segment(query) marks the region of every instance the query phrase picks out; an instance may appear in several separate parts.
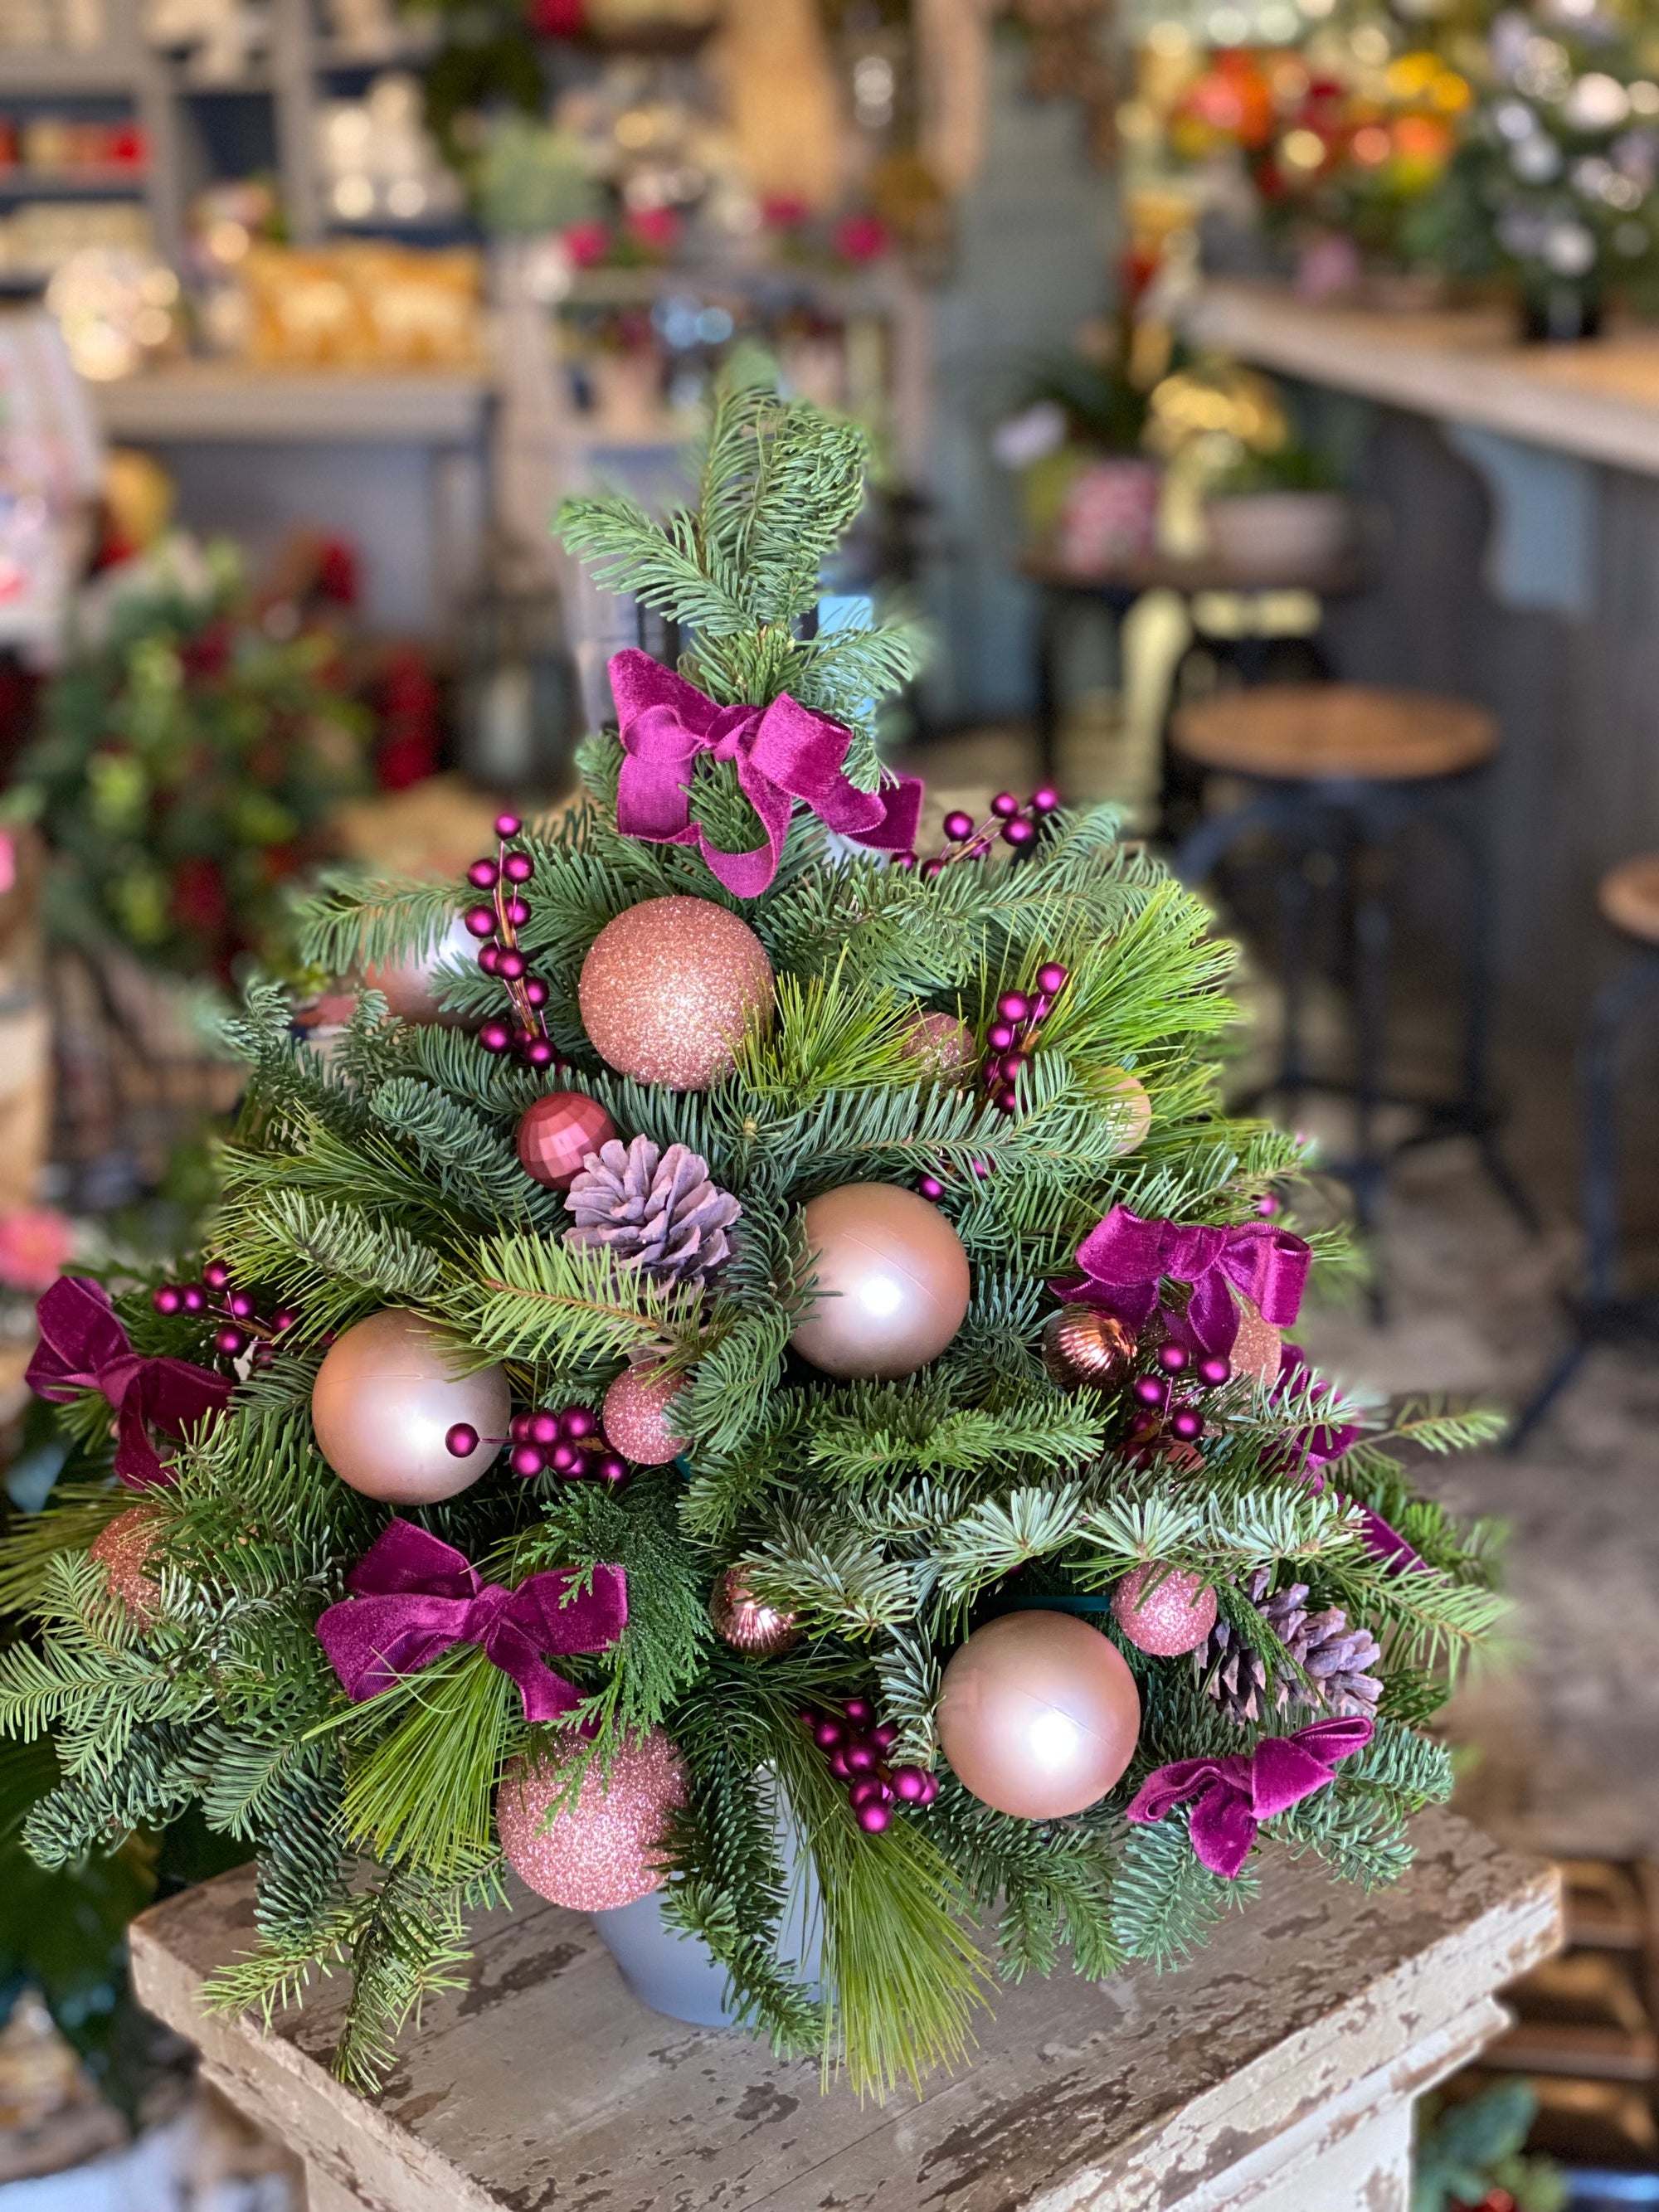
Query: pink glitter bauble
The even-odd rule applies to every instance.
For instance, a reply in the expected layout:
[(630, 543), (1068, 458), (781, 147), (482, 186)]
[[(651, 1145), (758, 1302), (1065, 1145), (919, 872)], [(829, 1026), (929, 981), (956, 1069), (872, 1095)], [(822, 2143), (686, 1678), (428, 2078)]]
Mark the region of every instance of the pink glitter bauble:
[(1102, 1071), (1097, 1084), (1108, 1095), (1107, 1110), (1116, 1130), (1113, 1148), (1115, 1156), (1124, 1156), (1136, 1150), (1145, 1139), (1152, 1121), (1152, 1105), (1144, 1086), (1134, 1074), (1120, 1067), (1110, 1067)]
[(1111, 1602), (1114, 1617), (1124, 1634), (1138, 1649), (1155, 1656), (1173, 1656), (1193, 1651), (1207, 1638), (1217, 1620), (1217, 1593), (1195, 1572), (1162, 1570), (1156, 1562), (1133, 1571), (1115, 1588)]
[(547, 1809), (562, 1791), (568, 1759), (516, 1758), (507, 1763), (496, 1797), (496, 1823), (507, 1862), (533, 1892), (557, 1905), (585, 1911), (608, 1911), (632, 1903), (662, 1886), (666, 1873), (659, 1856), (669, 1817), (685, 1800), (684, 1769), (676, 1747), (660, 1729), (653, 1729), (624, 1745), (612, 1758), (608, 1784), (598, 1759), (587, 1769), (574, 1802), (548, 1820)]
[(748, 1656), (769, 1656), (786, 1651), (799, 1641), (802, 1632), (795, 1613), (756, 1598), (750, 1590), (739, 1567), (726, 1570), (716, 1579), (710, 1603), (710, 1617), (717, 1634), (729, 1647)]
[(670, 1463), (685, 1449), (685, 1441), (672, 1425), (667, 1410), (685, 1386), (685, 1376), (678, 1372), (658, 1377), (653, 1366), (626, 1369), (610, 1386), (602, 1404), (601, 1423), (606, 1440), (613, 1449), (637, 1466), (654, 1466)]
[(532, 1102), (519, 1122), (516, 1141), (519, 1158), (527, 1175), (550, 1189), (567, 1191), (581, 1170), (586, 1158), (617, 1137), (616, 1125), (602, 1105), (585, 1093), (559, 1091), (547, 1093)]
[(1282, 1336), (1279, 1328), (1264, 1321), (1253, 1304), (1243, 1299), (1239, 1304), (1237, 1334), (1229, 1356), (1233, 1374), (1250, 1376), (1264, 1388), (1271, 1388), (1277, 1381), (1280, 1371)]
[(136, 1626), (144, 1632), (160, 1617), (162, 1594), (160, 1584), (145, 1571), (157, 1543), (159, 1516), (151, 1508), (139, 1504), (118, 1515), (102, 1529), (89, 1547), (89, 1556), (106, 1567), (110, 1592), (120, 1601)]
[(917, 1063), (917, 1074), (923, 1079), (960, 1085), (970, 1080), (977, 1069), (978, 1055), (973, 1034), (964, 1022), (946, 1012), (927, 1012), (917, 1014), (906, 1030), (902, 1047), (905, 1056)]
[(678, 1091), (705, 1091), (732, 1068), (737, 1047), (750, 1027), (769, 1021), (774, 1001), (774, 974), (761, 941), (745, 922), (709, 900), (675, 896), (645, 901), (615, 917), (595, 939), (582, 966), (578, 994), (583, 1022), (591, 1042), (611, 1066), (636, 1080)]

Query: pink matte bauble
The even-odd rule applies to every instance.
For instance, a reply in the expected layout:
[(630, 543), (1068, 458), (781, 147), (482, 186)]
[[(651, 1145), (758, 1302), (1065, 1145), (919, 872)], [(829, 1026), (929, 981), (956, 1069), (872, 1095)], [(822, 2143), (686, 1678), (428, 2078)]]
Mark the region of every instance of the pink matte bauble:
[(732, 1069), (736, 1048), (750, 1027), (769, 1021), (774, 1001), (774, 974), (761, 940), (746, 923), (712, 901), (678, 896), (647, 900), (618, 915), (599, 933), (586, 957), (578, 986), (581, 1017), (592, 1043), (611, 1067), (640, 1081), (679, 1091), (704, 1091)]
[(496, 1799), (496, 1826), (507, 1863), (534, 1893), (559, 1905), (586, 1911), (609, 1911), (634, 1902), (664, 1885), (661, 1846), (672, 1814), (685, 1802), (685, 1772), (677, 1749), (663, 1731), (654, 1729), (623, 1745), (611, 1758), (608, 1783), (599, 1759), (587, 1768), (574, 1802), (547, 1820), (547, 1809), (565, 1787), (565, 1764), (556, 1757), (534, 1762), (524, 1755), (511, 1759), (505, 1769)]
[(550, 1189), (568, 1190), (581, 1170), (586, 1158), (617, 1136), (614, 1121), (601, 1104), (583, 1092), (551, 1091), (533, 1101), (520, 1120), (516, 1139), (519, 1158), (527, 1175)]
[(917, 1073), (922, 1079), (958, 1085), (969, 1081), (977, 1069), (978, 1054), (972, 1031), (962, 1019), (945, 1012), (921, 1012), (914, 1018), (904, 1034), (902, 1048), (905, 1056), (917, 1063)]
[(91, 1544), (88, 1555), (105, 1567), (110, 1592), (120, 1601), (135, 1626), (143, 1632), (151, 1627), (161, 1614), (162, 1594), (160, 1583), (146, 1571), (158, 1541), (158, 1516), (152, 1507), (139, 1504), (119, 1514), (106, 1525)]
[(816, 1367), (837, 1376), (887, 1378), (908, 1375), (938, 1356), (954, 1338), (967, 1313), (971, 1288), (968, 1259), (953, 1224), (936, 1206), (901, 1185), (874, 1182), (844, 1185), (811, 1201), (804, 1210), (805, 1242), (817, 1288), (814, 1302), (792, 1334), (793, 1346)]
[(1112, 1613), (1129, 1642), (1151, 1656), (1172, 1656), (1191, 1652), (1206, 1641), (1214, 1626), (1218, 1613), (1217, 1593), (1197, 1573), (1161, 1570), (1156, 1562), (1134, 1570), (1118, 1584), (1112, 1595)]
[(1097, 1083), (1109, 1096), (1106, 1110), (1112, 1117), (1115, 1131), (1113, 1150), (1115, 1156), (1124, 1156), (1138, 1149), (1147, 1135), (1152, 1118), (1152, 1104), (1143, 1085), (1133, 1073), (1115, 1066), (1103, 1071)]
[(1109, 1640), (1076, 1615), (1030, 1609), (1005, 1615), (973, 1632), (945, 1669), (938, 1714), (939, 1735), (945, 1757), (967, 1790), (994, 1808), (1024, 1820), (1055, 1819), (1079, 1813), (1103, 1796), (1122, 1776), (1134, 1751), (1141, 1721), (1138, 1689), (1126, 1661)]
[(365, 968), (363, 984), (385, 996), (390, 1012), (406, 1022), (463, 1027), (468, 1018), (441, 1008), (434, 991), (440, 970), (475, 965), (477, 945), (458, 915), (426, 953)]
[(627, 1369), (611, 1385), (603, 1401), (600, 1421), (606, 1440), (614, 1450), (638, 1466), (667, 1465), (684, 1449), (686, 1441), (672, 1425), (667, 1411), (686, 1384), (683, 1372), (658, 1376), (651, 1366)]
[(1229, 1355), (1233, 1374), (1249, 1376), (1264, 1388), (1271, 1388), (1278, 1382), (1281, 1364), (1282, 1338), (1279, 1328), (1263, 1320), (1254, 1304), (1243, 1299), (1239, 1303), (1237, 1334)]
[[(311, 1417), (319, 1451), (340, 1479), (365, 1495), (398, 1504), (421, 1504), (449, 1498), (475, 1481), (495, 1459), (507, 1436), (511, 1405), (508, 1381), (499, 1364), (465, 1373), (466, 1346), (453, 1334), (414, 1312), (392, 1308), (377, 1313), (346, 1330), (328, 1350), (313, 1384)], [(446, 1439), (452, 1428), (463, 1423), (475, 1429), (480, 1440), (472, 1451), (459, 1457), (449, 1451)]]

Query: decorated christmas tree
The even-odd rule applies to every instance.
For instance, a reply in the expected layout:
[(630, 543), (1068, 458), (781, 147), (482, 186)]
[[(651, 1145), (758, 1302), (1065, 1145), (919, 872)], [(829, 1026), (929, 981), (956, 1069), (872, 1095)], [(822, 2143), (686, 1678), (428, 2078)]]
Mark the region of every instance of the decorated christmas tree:
[[(555, 1902), (606, 1916), (646, 1899), (724, 1980), (732, 2018), (877, 2091), (960, 2054), (1000, 1976), (1180, 1960), (1252, 1885), (1267, 1838), (1369, 1884), (1406, 1867), (1407, 1816), (1449, 1790), (1449, 1756), (1422, 1726), (1497, 1612), (1480, 1545), (1407, 1487), (1394, 1440), (1445, 1449), (1483, 1431), (1441, 1410), (1354, 1411), (1283, 1341), (1322, 1244), (1289, 1225), (1297, 1143), (1221, 1110), (1216, 1062), (1231, 957), (1198, 902), (1097, 811), (1005, 794), (918, 858), (919, 787), (884, 775), (873, 744), (877, 702), (918, 665), (911, 628), (815, 626), (821, 572), (862, 499), (866, 440), (740, 364), (719, 392), (690, 507), (663, 525), (620, 498), (575, 501), (560, 519), (566, 543), (688, 641), (677, 672), (629, 651), (611, 665), (620, 726), (588, 744), (582, 803), (536, 830), (507, 817), (460, 887), (338, 881), (311, 911), (310, 956), (331, 975), (422, 975), (447, 1021), (399, 1022), (374, 990), (326, 1048), (296, 1041), (283, 995), (257, 986), (233, 1030), (250, 1076), (204, 1250), (179, 1279), (117, 1288), (66, 1279), (44, 1298), (34, 1384), (112, 1455), (112, 1480), (37, 1516), (9, 1563), (40, 1633), (0, 1662), (0, 1722), (54, 1735), (62, 1780), (30, 1817), (30, 1848), (59, 1865), (192, 1803), (258, 1853), (258, 1948), (219, 1977), (226, 2006), (288, 2004), (320, 1967), (353, 1972), (339, 2069), (372, 2081), (422, 1996), (454, 1975), (471, 1915), (524, 1881)], [(432, 967), (459, 909), (477, 952)]]

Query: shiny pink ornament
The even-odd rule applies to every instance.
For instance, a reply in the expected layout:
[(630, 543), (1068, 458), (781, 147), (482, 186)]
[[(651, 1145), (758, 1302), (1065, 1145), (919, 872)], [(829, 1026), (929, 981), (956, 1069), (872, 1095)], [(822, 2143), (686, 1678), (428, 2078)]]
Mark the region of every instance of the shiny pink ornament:
[(629, 1904), (662, 1887), (665, 1872), (660, 1851), (671, 1816), (685, 1801), (685, 1771), (677, 1749), (663, 1731), (653, 1729), (623, 1744), (611, 1759), (608, 1780), (599, 1757), (587, 1768), (574, 1801), (548, 1820), (548, 1809), (567, 1786), (570, 1752), (536, 1760), (525, 1754), (509, 1760), (496, 1796), (496, 1823), (507, 1863), (533, 1892), (559, 1905), (586, 1911), (608, 1911)]
[(1217, 1620), (1217, 1593), (1195, 1572), (1162, 1571), (1156, 1562), (1133, 1571), (1114, 1589), (1112, 1613), (1125, 1637), (1139, 1649), (1154, 1656), (1173, 1656), (1193, 1651), (1207, 1638)]
[(1152, 1104), (1143, 1085), (1133, 1073), (1118, 1067), (1108, 1067), (1096, 1078), (1096, 1087), (1106, 1094), (1105, 1111), (1111, 1116), (1115, 1131), (1113, 1147), (1115, 1156), (1124, 1156), (1138, 1149), (1148, 1134), (1152, 1117)]
[(686, 1441), (672, 1424), (668, 1409), (685, 1386), (685, 1376), (677, 1373), (659, 1376), (652, 1366), (626, 1369), (610, 1386), (602, 1404), (601, 1424), (607, 1442), (625, 1458), (641, 1467), (668, 1464), (684, 1449)]
[(1038, 1609), (1005, 1614), (973, 1632), (945, 1669), (937, 1717), (944, 1754), (967, 1790), (995, 1809), (1028, 1820), (1066, 1817), (1099, 1801), (1121, 1777), (1133, 1756), (1141, 1721), (1139, 1693), (1128, 1665), (1109, 1639), (1076, 1616)]
[[(467, 1371), (468, 1349), (454, 1334), (410, 1311), (389, 1308), (354, 1325), (334, 1341), (318, 1371), (312, 1398), (313, 1424), (319, 1451), (340, 1479), (365, 1495), (398, 1504), (426, 1504), (447, 1498), (468, 1487), (493, 1462), (507, 1434), (511, 1406), (508, 1382), (499, 1364)], [(458, 1455), (449, 1448), (458, 1429), (475, 1430), (478, 1439), (474, 1449)]]
[(967, 1256), (952, 1224), (939, 1208), (915, 1192), (890, 1183), (847, 1184), (811, 1201), (804, 1211), (805, 1241), (817, 1285), (816, 1298), (790, 1338), (799, 1353), (827, 1374), (884, 1379), (908, 1375), (938, 1356), (954, 1338), (966, 1315), (971, 1287)]
[(465, 1017), (442, 1010), (435, 995), (441, 968), (447, 971), (471, 965), (475, 958), (476, 943), (459, 915), (426, 953), (365, 968), (363, 985), (382, 994), (392, 1015), (410, 1023), (449, 1026), (464, 1026)]
[(580, 1172), (586, 1158), (617, 1135), (615, 1125), (604, 1107), (585, 1093), (562, 1091), (548, 1092), (531, 1103), (519, 1122), (516, 1142), (520, 1161), (528, 1176), (550, 1189), (566, 1191)]
[(678, 896), (645, 901), (614, 918), (596, 938), (583, 964), (578, 989), (581, 1016), (591, 1042), (610, 1066), (637, 1080), (679, 1091), (705, 1091), (732, 1068), (737, 1047), (750, 1026), (769, 1023), (774, 1002), (774, 974), (760, 939), (744, 921), (712, 901)]
[(916, 1062), (918, 1076), (924, 1079), (959, 1085), (971, 1080), (976, 1071), (978, 1056), (973, 1035), (967, 1024), (955, 1015), (940, 1012), (922, 1012), (915, 1016), (905, 1033), (902, 1048), (905, 1057)]
[(100, 1531), (89, 1547), (89, 1556), (106, 1568), (110, 1593), (121, 1601), (134, 1626), (142, 1632), (151, 1627), (161, 1615), (162, 1594), (160, 1583), (145, 1571), (158, 1542), (159, 1518), (154, 1509), (140, 1504), (118, 1515)]
[(726, 1570), (716, 1580), (710, 1602), (710, 1616), (717, 1635), (731, 1648), (749, 1656), (769, 1656), (786, 1651), (798, 1643), (802, 1632), (795, 1613), (758, 1599), (750, 1592), (739, 1567)]

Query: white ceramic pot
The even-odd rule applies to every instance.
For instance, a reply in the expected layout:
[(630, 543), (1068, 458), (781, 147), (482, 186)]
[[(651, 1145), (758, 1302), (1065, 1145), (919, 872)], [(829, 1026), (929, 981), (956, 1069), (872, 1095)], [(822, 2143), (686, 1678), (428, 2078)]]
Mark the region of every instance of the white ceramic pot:
[[(675, 2019), (704, 2027), (731, 2026), (735, 2019), (728, 1977), (704, 1942), (669, 1924), (663, 1917), (663, 1892), (654, 1892), (630, 1905), (591, 1915), (596, 1930), (611, 1953), (630, 1992), (649, 2008)], [(796, 1978), (816, 1988), (822, 1971), (822, 1899), (810, 1855), (801, 1849), (793, 1820), (780, 1824), (780, 1842), (788, 1883), (788, 1899), (777, 1943), (779, 1961)]]
[(1206, 509), (1212, 551), (1242, 577), (1268, 583), (1310, 581), (1346, 558), (1354, 542), (1354, 518), (1349, 500), (1340, 492), (1290, 490), (1216, 495), (1208, 500)]

